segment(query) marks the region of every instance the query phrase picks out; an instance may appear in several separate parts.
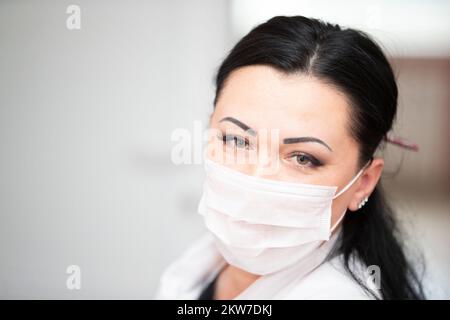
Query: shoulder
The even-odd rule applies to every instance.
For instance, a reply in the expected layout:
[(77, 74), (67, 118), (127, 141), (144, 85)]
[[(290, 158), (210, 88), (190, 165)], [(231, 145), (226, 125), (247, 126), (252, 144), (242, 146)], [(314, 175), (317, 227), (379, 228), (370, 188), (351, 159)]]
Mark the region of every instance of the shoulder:
[(187, 247), (178, 258), (169, 264), (162, 274), (160, 278), (155, 297), (157, 299), (197, 299), (206, 283), (209, 283), (212, 279), (224, 265), (224, 261), (215, 248), (211, 234), (205, 234), (196, 240)]
[[(314, 270), (297, 282), (286, 299), (301, 299), (324, 300), (363, 300), (374, 299), (374, 297), (369, 293), (345, 270), (343, 261), (341, 255), (329, 260), (327, 260)], [(361, 265), (354, 264), (353, 270), (360, 279), (364, 279), (364, 273)]]

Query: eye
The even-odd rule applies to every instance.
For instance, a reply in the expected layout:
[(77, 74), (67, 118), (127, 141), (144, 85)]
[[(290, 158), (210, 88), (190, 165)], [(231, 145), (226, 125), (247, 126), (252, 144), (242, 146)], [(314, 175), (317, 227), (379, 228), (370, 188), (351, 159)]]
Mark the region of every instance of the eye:
[(294, 153), (289, 156), (289, 158), (295, 163), (293, 164), (297, 166), (308, 167), (317, 167), (322, 165), (322, 163), (314, 157), (310, 155), (303, 153)]
[(251, 145), (248, 139), (235, 135), (233, 135), (227, 134), (222, 136), (218, 134), (218, 138), (222, 140), (224, 144), (230, 145), (232, 147), (236, 147), (242, 149), (249, 149)]

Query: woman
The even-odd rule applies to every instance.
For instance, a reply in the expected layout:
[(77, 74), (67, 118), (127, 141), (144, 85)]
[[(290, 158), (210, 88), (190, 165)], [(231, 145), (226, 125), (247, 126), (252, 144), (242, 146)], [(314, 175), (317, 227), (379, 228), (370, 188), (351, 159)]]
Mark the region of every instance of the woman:
[[(164, 272), (158, 292), (158, 298), (179, 299), (423, 299), (420, 280), (406, 258), (398, 238), (396, 226), (391, 210), (385, 202), (379, 183), (385, 161), (375, 154), (392, 127), (397, 108), (397, 85), (390, 65), (379, 46), (364, 33), (300, 16), (288, 17), (279, 16), (271, 19), (253, 29), (235, 45), (218, 70), (213, 113), (210, 120), (211, 136), (208, 155), (205, 161), (207, 177), (199, 207), (210, 233), (196, 243)], [(250, 153), (262, 147), (264, 141), (270, 141), (263, 156), (258, 152), (257, 161), (250, 161)]]

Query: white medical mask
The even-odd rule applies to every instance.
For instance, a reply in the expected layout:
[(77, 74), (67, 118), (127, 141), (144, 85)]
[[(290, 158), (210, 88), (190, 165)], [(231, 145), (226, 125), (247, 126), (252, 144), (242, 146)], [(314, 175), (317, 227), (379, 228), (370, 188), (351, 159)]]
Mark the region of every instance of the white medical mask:
[(337, 221), (331, 228), (332, 201), (348, 189), (363, 172), (363, 167), (358, 173), (339, 193), (335, 194), (337, 187), (333, 186), (323, 186), (272, 180), (251, 176), (232, 169), (205, 158), (206, 178), (202, 197), (199, 204), (198, 211), (204, 218), (205, 225), (215, 237), (217, 246), (224, 259), (230, 264), (253, 274), (264, 275), (279, 271), (299, 262), (320, 246), (323, 241), (328, 241), (332, 232), (344, 217), (345, 210)]

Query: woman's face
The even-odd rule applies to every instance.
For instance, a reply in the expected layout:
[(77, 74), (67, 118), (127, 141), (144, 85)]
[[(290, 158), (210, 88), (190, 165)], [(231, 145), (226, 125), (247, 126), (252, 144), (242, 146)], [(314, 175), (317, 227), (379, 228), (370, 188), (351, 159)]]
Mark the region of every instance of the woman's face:
[[(216, 150), (223, 150), (223, 164), (238, 171), (254, 176), (269, 179), (329, 186), (338, 186), (338, 193), (358, 172), (358, 144), (350, 135), (350, 108), (345, 95), (332, 86), (315, 78), (300, 74), (284, 75), (272, 67), (259, 65), (240, 68), (230, 74), (221, 92), (211, 119), (210, 127), (219, 133), (210, 135), (209, 146)], [(345, 192), (333, 201), (331, 225), (335, 223), (345, 209), (356, 210), (359, 203), (365, 196), (369, 196), (378, 181), (383, 165), (383, 159), (375, 159), (360, 178)], [(257, 162), (247, 157), (251, 152), (257, 155)]]

